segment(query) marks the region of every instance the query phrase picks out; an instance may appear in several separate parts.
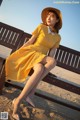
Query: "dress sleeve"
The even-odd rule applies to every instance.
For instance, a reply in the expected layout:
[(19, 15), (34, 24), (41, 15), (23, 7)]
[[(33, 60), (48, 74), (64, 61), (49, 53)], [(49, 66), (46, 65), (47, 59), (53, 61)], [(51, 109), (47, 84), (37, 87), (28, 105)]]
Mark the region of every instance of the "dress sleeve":
[(58, 40), (54, 46), (54, 48), (59, 48), (60, 43), (61, 39), (61, 38), (60, 34)]
[(37, 38), (39, 34), (41, 29), (41, 24), (39, 24), (36, 29), (32, 32), (32, 35), (35, 35)]

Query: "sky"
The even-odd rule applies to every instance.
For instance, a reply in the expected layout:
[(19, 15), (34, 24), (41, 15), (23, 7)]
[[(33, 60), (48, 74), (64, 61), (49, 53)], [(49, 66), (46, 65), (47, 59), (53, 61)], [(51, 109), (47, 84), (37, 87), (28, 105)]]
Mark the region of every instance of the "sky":
[(31, 34), (37, 26), (41, 23), (42, 23), (41, 18), (41, 12), (44, 8), (49, 7), (53, 7), (58, 9), (62, 12), (63, 24), (62, 28), (59, 32), (59, 33), (61, 36), (61, 40), (60, 45), (61, 45), (74, 49), (78, 51), (80, 51), (80, 0), (3, 0), (2, 5), (0, 7), (0, 22), (2, 22), (15, 27), (20, 29), (27, 33)]

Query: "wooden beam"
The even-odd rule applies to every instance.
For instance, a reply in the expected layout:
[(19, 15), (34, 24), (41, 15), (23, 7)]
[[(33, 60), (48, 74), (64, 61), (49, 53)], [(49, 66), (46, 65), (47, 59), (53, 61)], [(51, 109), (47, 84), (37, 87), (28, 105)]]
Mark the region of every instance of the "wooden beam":
[(80, 95), (80, 86), (71, 82), (69, 83), (70, 82), (66, 82), (68, 81), (64, 79), (64, 81), (56, 76), (55, 78), (54, 75), (51, 73), (50, 73), (42, 80), (44, 81), (51, 84), (59, 87), (69, 91), (77, 94)]
[[(69, 103), (64, 102), (60, 100), (58, 100), (52, 97), (45, 95), (41, 94), (43, 93), (35, 92), (35, 96), (36, 95), (40, 97), (51, 101), (59, 104), (70, 108), (75, 110), (80, 111), (80, 107), (78, 107)], [(22, 90), (24, 88), (22, 86), (14, 84), (9, 82), (5, 82), (5, 84), (16, 88)]]

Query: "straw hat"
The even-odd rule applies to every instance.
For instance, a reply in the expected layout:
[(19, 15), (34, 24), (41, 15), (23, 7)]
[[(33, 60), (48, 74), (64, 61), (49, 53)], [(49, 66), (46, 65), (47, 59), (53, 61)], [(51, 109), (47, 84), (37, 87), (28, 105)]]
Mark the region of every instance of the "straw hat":
[(47, 7), (46, 9), (45, 7), (42, 11), (41, 16), (43, 23), (45, 23), (46, 17), (49, 11), (53, 11), (54, 12), (58, 15), (59, 19), (59, 21), (57, 25), (60, 30), (62, 26), (62, 15), (60, 11), (61, 10), (55, 9), (57, 8)]

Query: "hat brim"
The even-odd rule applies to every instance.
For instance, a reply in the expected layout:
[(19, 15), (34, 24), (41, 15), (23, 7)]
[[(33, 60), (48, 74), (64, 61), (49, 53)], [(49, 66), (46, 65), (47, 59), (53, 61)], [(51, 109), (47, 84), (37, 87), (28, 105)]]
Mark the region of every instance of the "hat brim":
[(54, 13), (54, 10), (56, 14), (57, 14), (59, 18), (58, 28), (61, 29), (62, 25), (62, 15), (60, 11), (61, 10), (55, 9), (57, 8), (48, 7), (44, 9), (43, 8), (41, 15), (41, 17), (44, 24), (46, 22), (46, 18), (49, 11), (53, 11)]

